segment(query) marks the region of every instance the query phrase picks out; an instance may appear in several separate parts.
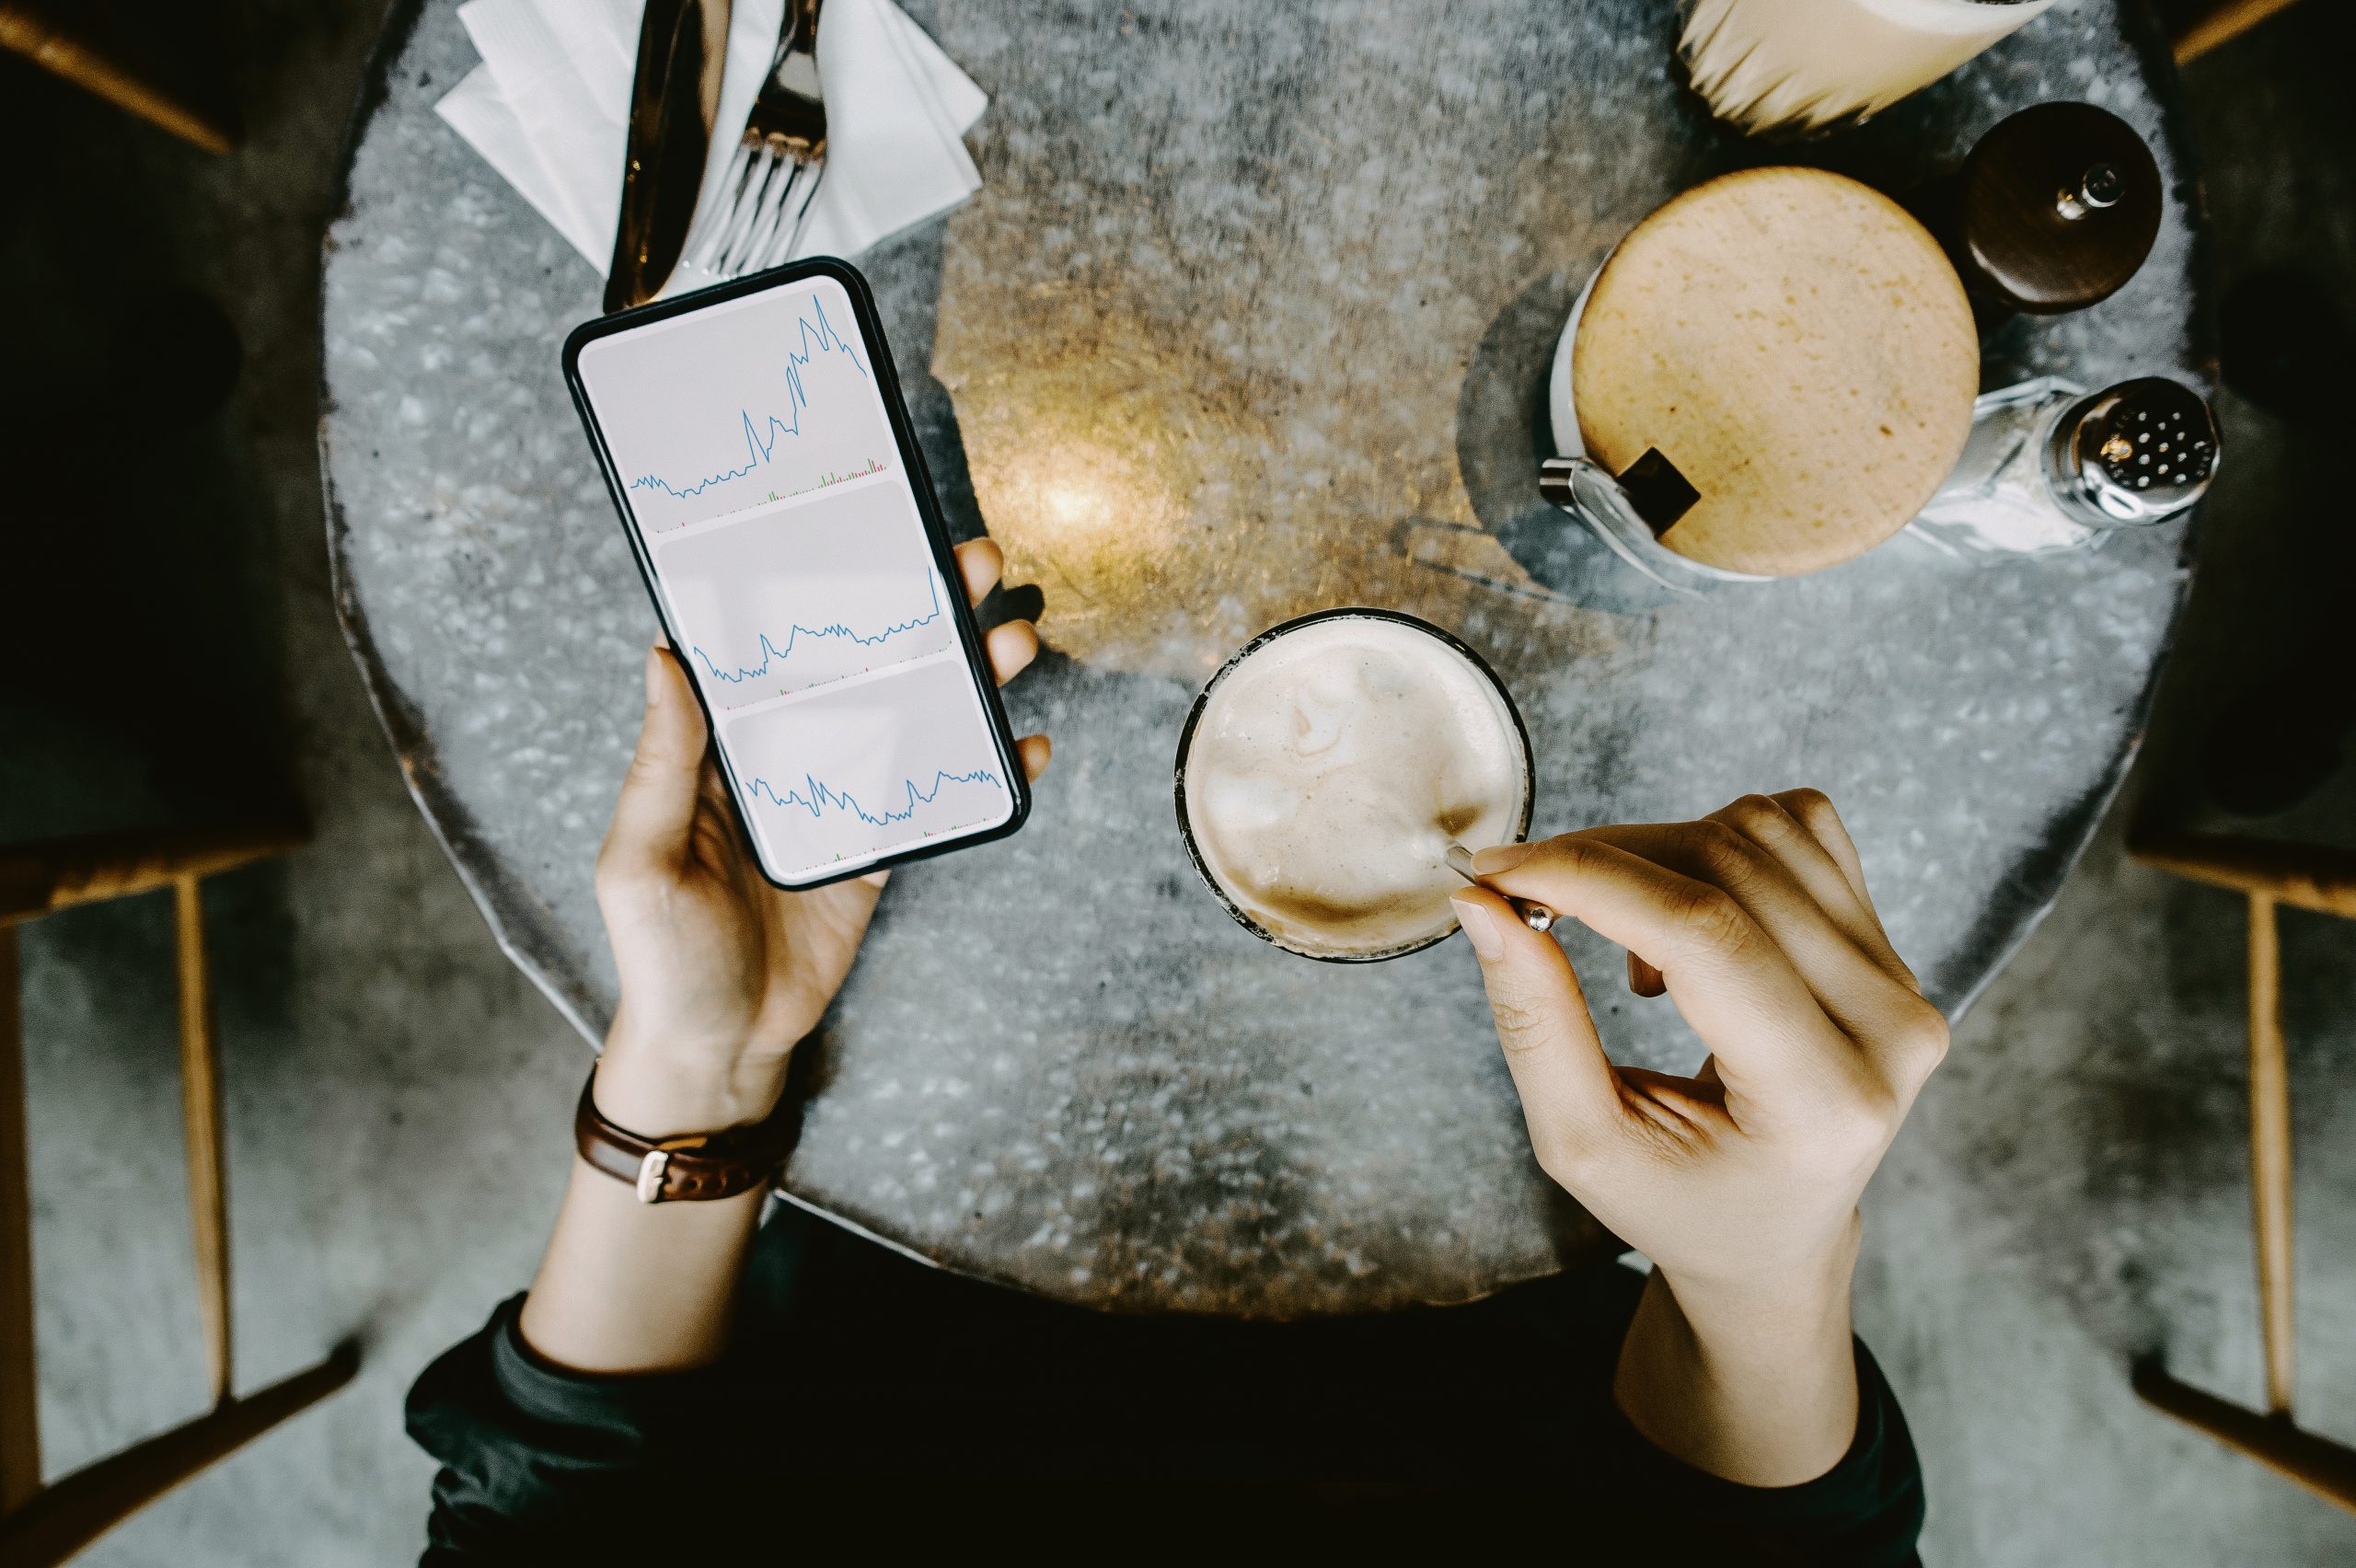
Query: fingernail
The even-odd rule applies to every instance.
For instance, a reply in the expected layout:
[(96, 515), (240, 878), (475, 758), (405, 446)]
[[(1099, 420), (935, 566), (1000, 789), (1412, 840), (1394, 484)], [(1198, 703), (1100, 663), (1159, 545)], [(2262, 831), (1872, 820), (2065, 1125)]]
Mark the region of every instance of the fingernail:
[(1480, 959), (1484, 962), (1492, 962), (1502, 956), (1504, 950), (1503, 940), (1492, 913), (1484, 904), (1469, 895), (1452, 895), (1450, 901), (1461, 926)]
[(647, 705), (653, 706), (658, 701), (661, 688), (660, 676), (660, 663), (662, 656), (662, 645), (658, 643), (649, 648), (643, 672)]
[(1531, 854), (1533, 846), (1526, 844), (1510, 844), (1481, 849), (1473, 856), (1473, 868), (1476, 875), (1485, 876), (1506, 871), (1521, 863)]

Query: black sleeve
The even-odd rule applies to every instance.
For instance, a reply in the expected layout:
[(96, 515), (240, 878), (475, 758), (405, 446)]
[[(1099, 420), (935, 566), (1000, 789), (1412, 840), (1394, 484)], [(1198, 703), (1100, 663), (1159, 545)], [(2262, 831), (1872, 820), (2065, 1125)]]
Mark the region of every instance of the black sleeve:
[[(1651, 1447), (1610, 1399), (1611, 1368), (1643, 1279), (1610, 1266), (1597, 1277), (1558, 1276), (1471, 1307), (1308, 1326), (1138, 1321), (1057, 1308), (936, 1274), (796, 1324), (793, 1338), (831, 1351), (785, 1373), (764, 1347), (779, 1332), (743, 1333), (727, 1362), (705, 1370), (630, 1378), (583, 1376), (542, 1362), (519, 1337), (520, 1296), (426, 1369), (409, 1396), (408, 1431), (442, 1466), (434, 1481), (425, 1568), (626, 1555), (671, 1558), (701, 1543), (774, 1537), (786, 1518), (798, 1539), (843, 1514), (911, 1529), (910, 1484), (974, 1538), (1025, 1539), (1048, 1505), (1050, 1517), (1230, 1525), (1241, 1514), (1348, 1531), (1443, 1520), (1459, 1539), (1471, 1519), (1514, 1517), (1536, 1504), (1596, 1561), (1900, 1568), (1911, 1562), (1924, 1511), (1922, 1475), (1902, 1414), (1872, 1355), (1857, 1345), (1860, 1421), (1851, 1449), (1828, 1474), (1795, 1488), (1748, 1488), (1703, 1472)], [(927, 1289), (950, 1299), (920, 1314), (908, 1303)]]
[(574, 1547), (604, 1551), (670, 1533), (665, 1523), (689, 1518), (707, 1528), (746, 1509), (758, 1484), (748, 1457), (743, 1383), (731, 1366), (643, 1377), (592, 1377), (558, 1368), (539, 1359), (519, 1336), (520, 1295), (500, 1305), (485, 1327), (433, 1361), (412, 1388), (406, 1407), (407, 1431), (441, 1466), (433, 1486), (424, 1568), (543, 1561)]
[(1855, 1347), (1859, 1396), (1859, 1426), (1850, 1449), (1832, 1470), (1812, 1482), (1781, 1489), (1740, 1485), (1687, 1465), (1650, 1445), (1611, 1403), (1605, 1421), (1618, 1430), (1608, 1449), (1626, 1457), (1615, 1477), (1630, 1513), (1651, 1519), (1657, 1542), (1660, 1520), (1680, 1521), (1679, 1535), (1693, 1547), (1690, 1561), (1726, 1563), (1806, 1564), (1812, 1568), (1905, 1568), (1919, 1562), (1915, 1544), (1925, 1517), (1923, 1473), (1900, 1407), (1872, 1355), (1860, 1341)]

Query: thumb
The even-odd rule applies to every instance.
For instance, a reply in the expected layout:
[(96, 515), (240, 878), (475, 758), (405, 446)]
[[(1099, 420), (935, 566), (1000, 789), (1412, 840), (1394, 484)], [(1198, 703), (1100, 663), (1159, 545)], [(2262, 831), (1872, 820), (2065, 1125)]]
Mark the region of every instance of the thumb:
[(669, 651), (659, 645), (649, 650), (645, 673), (647, 702), (639, 741), (620, 791), (601, 859), (613, 870), (626, 874), (675, 869), (685, 857), (697, 808), (707, 735), (705, 719), (688, 686), (687, 674)]
[(1505, 900), (1486, 888), (1470, 887), (1451, 894), (1451, 902), (1479, 959), (1504, 1055), (1522, 1103), (1534, 1149), (1550, 1174), (1616, 1135), (1621, 1105), (1618, 1079), (1604, 1053), (1572, 965), (1554, 939), (1529, 928)]

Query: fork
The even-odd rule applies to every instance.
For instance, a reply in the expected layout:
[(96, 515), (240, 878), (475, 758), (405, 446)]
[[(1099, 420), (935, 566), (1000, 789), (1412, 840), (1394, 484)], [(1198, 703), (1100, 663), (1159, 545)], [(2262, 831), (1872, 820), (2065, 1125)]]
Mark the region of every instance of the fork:
[(722, 196), (687, 246), (688, 262), (723, 280), (780, 263), (792, 255), (824, 175), (826, 119), (815, 52), (815, 36), (822, 0), (787, 0), (778, 47), (721, 184)]

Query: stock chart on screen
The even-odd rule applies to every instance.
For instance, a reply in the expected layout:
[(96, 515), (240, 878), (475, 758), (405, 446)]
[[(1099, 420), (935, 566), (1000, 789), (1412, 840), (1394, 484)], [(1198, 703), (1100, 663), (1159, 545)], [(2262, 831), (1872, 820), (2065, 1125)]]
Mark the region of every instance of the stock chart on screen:
[(818, 278), (592, 340), (579, 366), (684, 658), (715, 718), (724, 755), (773, 870), (795, 876), (993, 826), (1008, 819), (1014, 800), (961, 642), (950, 584), (938, 568), (851, 304), (837, 282)]

